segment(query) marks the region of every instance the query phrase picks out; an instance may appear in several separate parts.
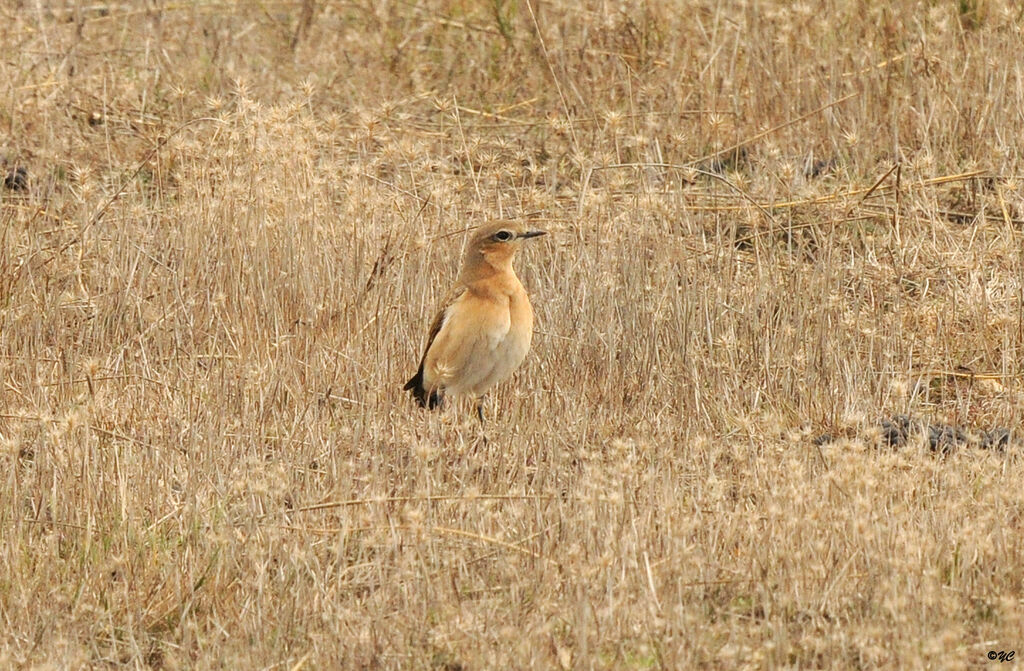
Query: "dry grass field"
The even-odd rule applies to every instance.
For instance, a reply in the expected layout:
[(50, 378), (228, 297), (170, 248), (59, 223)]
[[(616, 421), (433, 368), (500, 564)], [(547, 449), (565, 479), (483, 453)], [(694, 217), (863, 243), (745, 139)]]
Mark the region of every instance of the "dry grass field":
[[(1024, 12), (1011, 0), (856, 2), (469, 0), (69, 3), (3, 0), (0, 9), (0, 669), (481, 669), (1008, 668), (987, 653), (1024, 649), (1024, 463), (1021, 440), (983, 447), (984, 431), (1020, 428), (1024, 408)], [(537, 312), (535, 343), (522, 370), (492, 395), (483, 429), (466, 402), (430, 415), (400, 390), (417, 365), (429, 318), (454, 279), (468, 228), (495, 216), (526, 219), (549, 230), (517, 262)], [(959, 428), (967, 439), (930, 446), (925, 430), (889, 446), (881, 421), (899, 415)]]

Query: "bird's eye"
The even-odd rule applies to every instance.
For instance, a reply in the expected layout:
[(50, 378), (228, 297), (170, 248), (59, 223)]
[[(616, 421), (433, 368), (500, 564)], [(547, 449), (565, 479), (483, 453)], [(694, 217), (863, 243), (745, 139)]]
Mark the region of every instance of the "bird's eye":
[(505, 230), (499, 231), (493, 236), (495, 240), (501, 242), (505, 242), (513, 239), (514, 235), (511, 231)]

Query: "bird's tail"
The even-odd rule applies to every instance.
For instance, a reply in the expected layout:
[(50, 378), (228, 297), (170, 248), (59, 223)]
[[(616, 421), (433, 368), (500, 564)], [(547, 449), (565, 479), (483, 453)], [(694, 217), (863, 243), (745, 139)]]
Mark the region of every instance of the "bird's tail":
[(416, 374), (404, 385), (403, 389), (411, 392), (419, 406), (433, 410), (441, 405), (443, 398), (443, 393), (438, 390), (432, 390), (428, 391), (423, 384), (423, 368), (422, 364)]

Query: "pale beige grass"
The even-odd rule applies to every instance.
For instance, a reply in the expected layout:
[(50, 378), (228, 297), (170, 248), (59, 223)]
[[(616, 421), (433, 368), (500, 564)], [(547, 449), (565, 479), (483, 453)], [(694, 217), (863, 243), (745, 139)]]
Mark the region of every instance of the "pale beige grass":
[[(1024, 466), (1017, 445), (1004, 454), (967, 448), (941, 459), (915, 443), (893, 451), (870, 446), (876, 420), (897, 411), (978, 428), (1019, 427), (1022, 407), (1021, 108), (1020, 15), (1010, 2), (882, 6), (649, 2), (617, 7), (550, 3), (273, 3), (249, 6), (180, 3), (163, 9), (1, 9), (0, 154), (30, 170), (30, 192), (0, 191), (0, 668), (371, 668), (406, 669), (959, 668), (988, 666), (987, 651), (1024, 647)], [(400, 391), (418, 361), (423, 323), (454, 278), (467, 227), (494, 215), (534, 219), (553, 232), (518, 261), (538, 317), (533, 349), (513, 383), (496, 390), (485, 442), (467, 408), (427, 415)], [(719, 179), (697, 160), (739, 144), (748, 152)], [(804, 172), (818, 160), (835, 162), (821, 177)], [(811, 440), (826, 431), (840, 439), (819, 449)]]

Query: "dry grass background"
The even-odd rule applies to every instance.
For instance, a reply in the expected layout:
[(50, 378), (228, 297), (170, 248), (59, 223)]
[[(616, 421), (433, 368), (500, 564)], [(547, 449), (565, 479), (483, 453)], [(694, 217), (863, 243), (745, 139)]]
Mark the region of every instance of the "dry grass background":
[[(2, 3), (0, 13), (0, 149), (7, 167), (28, 169), (28, 190), (0, 190), (0, 463), (0, 666), (7, 668), (414, 668), (418, 669), (957, 668), (988, 666), (987, 651), (1024, 649), (1024, 466), (1017, 445), (1003, 453), (967, 447), (941, 458), (919, 444), (878, 450), (871, 426), (897, 411), (977, 429), (1021, 424), (1024, 71), (1021, 11), (1008, 0), (945, 2), (570, 2), (563, 0), (333, 2)], [(493, 215), (533, 218), (554, 232), (519, 261), (539, 316), (534, 348), (517, 378), (494, 395), (485, 443), (465, 407), (430, 417), (399, 391), (416, 362), (429, 316), (454, 277), (465, 228)], [(811, 438), (826, 431), (840, 439), (818, 448)]]

